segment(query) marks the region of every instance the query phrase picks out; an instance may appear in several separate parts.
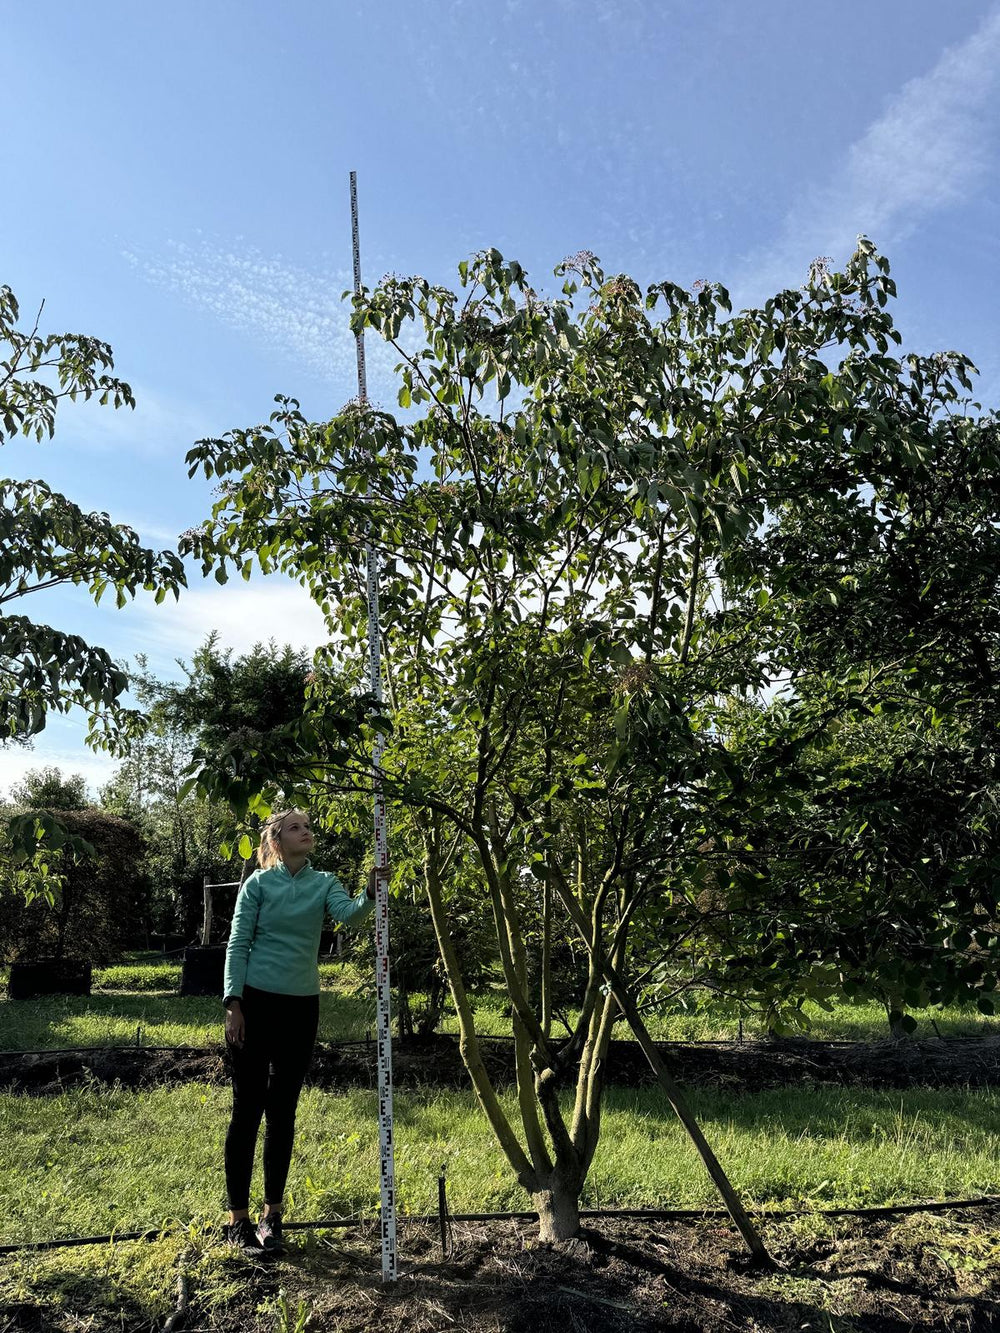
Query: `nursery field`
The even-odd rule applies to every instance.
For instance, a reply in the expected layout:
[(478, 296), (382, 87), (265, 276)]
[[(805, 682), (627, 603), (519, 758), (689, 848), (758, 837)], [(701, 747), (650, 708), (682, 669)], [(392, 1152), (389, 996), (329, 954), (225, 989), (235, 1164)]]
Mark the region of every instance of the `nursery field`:
[[(434, 1230), (402, 1226), (403, 1277), (393, 1293), (380, 1290), (375, 1230), (294, 1233), (288, 1258), (262, 1268), (227, 1253), (217, 1239), (222, 1207), (220, 1163), (228, 1104), (225, 1090), (193, 1084), (146, 1093), (78, 1089), (52, 1098), (0, 1097), (0, 1172), (5, 1185), (0, 1244), (164, 1227), (159, 1241), (11, 1254), (0, 1272), (0, 1306), (11, 1328), (77, 1329), (84, 1313), (93, 1329), (161, 1327), (175, 1304), (177, 1271), (188, 1274), (200, 1328), (294, 1329), (299, 1314), (314, 1314), (310, 1327), (364, 1328), (363, 1312), (385, 1327), (444, 1328), (459, 1318), (447, 1305), (472, 1299), (493, 1321), (463, 1326), (516, 1328), (512, 1286), (536, 1290), (538, 1320), (572, 1308), (578, 1327), (796, 1328), (993, 1327), (968, 1320), (993, 1307), (1000, 1210), (865, 1219), (828, 1217), (818, 1209), (1000, 1193), (996, 1132), (1000, 1093), (785, 1090), (748, 1097), (695, 1093), (694, 1110), (753, 1208), (802, 1210), (802, 1216), (765, 1223), (765, 1235), (784, 1269), (756, 1276), (743, 1270), (736, 1232), (718, 1218), (678, 1224), (594, 1220), (590, 1241), (558, 1257), (532, 1244), (530, 1223), (456, 1226), (456, 1252), (443, 1261)], [(397, 1096), (397, 1169), (403, 1215), (433, 1212), (438, 1171), (446, 1165), (451, 1210), (516, 1210), (531, 1206), (512, 1181), (468, 1096), (435, 1091)], [(717, 1207), (703, 1172), (658, 1091), (610, 1091), (603, 1139), (583, 1201), (586, 1207)], [(311, 1088), (303, 1097), (287, 1206), (290, 1220), (372, 1215), (377, 1199), (377, 1142), (374, 1094), (361, 1090), (336, 1097)], [(857, 1323), (858, 1307), (881, 1299), (880, 1272), (897, 1306), (920, 1307), (941, 1322)], [(331, 1299), (349, 1277), (357, 1280), (345, 1303)], [(671, 1311), (687, 1311), (688, 1323), (670, 1323)]]
[[(805, 1086), (746, 1095), (694, 1090), (691, 1102), (719, 1156), (730, 1165), (737, 1184), (758, 1208), (901, 1204), (917, 1199), (1000, 1194), (1000, 1157), (996, 1150), (996, 1127), (1000, 1120), (1000, 1091), (813, 1089)], [(0, 1094), (0, 1171), (7, 1203), (0, 1216), (0, 1244), (155, 1227), (170, 1219), (210, 1224), (222, 1214), (221, 1159), (229, 1105), (227, 1089), (194, 1083), (142, 1092), (81, 1088), (48, 1098)], [(447, 1168), (449, 1205), (454, 1212), (528, 1210), (532, 1202), (516, 1185), (470, 1096), (463, 1092), (435, 1090), (396, 1093), (398, 1204), (408, 1214), (435, 1212), (438, 1173)], [(602, 1140), (583, 1195), (586, 1208), (716, 1207), (713, 1189), (658, 1089), (609, 1089)], [(296, 1155), (289, 1183), (289, 1216), (300, 1219), (372, 1215), (378, 1200), (378, 1146), (375, 1092), (360, 1089), (338, 1094), (306, 1088), (299, 1106)], [(516, 1119), (513, 1095), (503, 1100)]]
[[(537, 1245), (528, 1221), (454, 1224), (445, 1258), (435, 1225), (405, 1220), (434, 1213), (442, 1167), (452, 1212), (503, 1212), (530, 1209), (469, 1094), (459, 1088), (409, 1087), (397, 1089), (397, 1174), (401, 1212), (401, 1278), (394, 1288), (381, 1287), (376, 1227), (292, 1231), (288, 1256), (261, 1266), (226, 1251), (218, 1237), (223, 1204), (221, 1161), (230, 1095), (221, 1083), (197, 1081), (139, 1089), (87, 1082), (42, 1096), (0, 1092), (0, 1246), (144, 1230), (161, 1233), (154, 1240), (5, 1254), (0, 1274), (0, 1331), (163, 1329), (177, 1305), (180, 1275), (190, 1303), (183, 1327), (209, 1330), (412, 1329), (669, 1329), (974, 1330), (1000, 1328), (1000, 1205), (884, 1216), (835, 1216), (830, 1210), (1000, 1196), (1000, 1088), (838, 1086), (801, 1081), (754, 1092), (721, 1086), (691, 1088), (692, 1107), (735, 1184), (759, 1218), (777, 1269), (751, 1273), (701, 1166), (658, 1088), (609, 1088), (601, 1143), (582, 1198), (584, 1209), (706, 1209), (706, 1216), (673, 1222), (594, 1217), (581, 1240), (558, 1252)], [(93, 996), (0, 1002), (0, 1050), (19, 1051), (136, 1043), (170, 1046), (217, 1046), (221, 1032), (218, 1002), (177, 996), (177, 967), (149, 961), (99, 972)], [(378, 1207), (378, 1159), (375, 1094), (369, 1087), (330, 1090), (309, 1086), (302, 1097), (287, 1203), (289, 1221), (372, 1218)], [(372, 1007), (349, 966), (324, 965), (321, 1040), (362, 1040), (372, 1025)], [(656, 1015), (651, 1026), (663, 1041), (734, 1039), (733, 1016), (704, 1001), (695, 1008)], [(873, 1005), (817, 1014), (813, 1035), (829, 1040), (883, 1040), (886, 1019)], [(999, 1024), (978, 1014), (945, 1011), (922, 1017), (918, 1035), (994, 1037)], [(506, 1015), (489, 992), (477, 1001), (483, 1031), (503, 1036)]]

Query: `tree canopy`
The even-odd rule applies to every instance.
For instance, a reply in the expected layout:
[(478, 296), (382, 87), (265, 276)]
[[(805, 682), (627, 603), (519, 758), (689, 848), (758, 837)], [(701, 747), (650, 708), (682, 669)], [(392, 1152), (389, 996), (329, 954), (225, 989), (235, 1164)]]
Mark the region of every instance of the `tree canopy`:
[[(627, 276), (606, 277), (588, 253), (563, 264), (561, 295), (540, 297), (519, 264), (488, 250), (460, 267), (461, 292), (393, 276), (356, 301), (354, 327), (378, 331), (400, 354), (400, 416), (359, 403), (316, 425), (283, 397), (269, 424), (196, 445), (189, 464), (221, 482), (213, 517), (185, 541), (207, 571), (284, 570), (306, 585), (327, 617), (332, 641), (317, 665), (304, 717), (270, 738), (238, 736), (218, 756), (202, 756), (201, 784), (245, 807), (269, 789), (368, 790), (371, 731), (391, 730), (385, 754), (386, 792), (412, 812), (428, 898), (476, 1090), (515, 1172), (544, 1215), (579, 1190), (599, 1135), (602, 1053), (620, 1011), (644, 1041), (637, 996), (682, 958), (779, 1017), (849, 981), (903, 993), (919, 967), (924, 998), (992, 991), (995, 926), (981, 911), (968, 949), (947, 912), (968, 921), (984, 904), (980, 873), (996, 842), (995, 743), (1000, 477), (996, 419), (969, 403), (972, 367), (960, 354), (898, 356), (888, 262), (864, 239), (841, 273), (814, 264), (807, 283), (735, 315), (720, 285), (639, 287)], [(519, 1042), (519, 1130), (515, 1134), (484, 1073), (446, 913), (447, 873), (460, 849), (475, 860)], [(928, 847), (924, 834), (954, 826), (955, 797), (947, 790), (932, 820), (905, 765), (928, 730), (961, 742), (947, 773), (964, 772), (966, 861), (956, 868), (953, 839)], [(565, 1045), (554, 1042), (548, 969), (553, 931), (569, 925), (590, 957)], [(371, 534), (383, 554), (384, 717), (373, 716), (362, 684), (366, 626), (365, 544)], [(946, 938), (964, 953), (960, 966), (924, 966)], [(567, 1120), (555, 1093), (571, 1078), (576, 1106)], [(541, 960), (536, 987), (528, 955), (538, 938)]]
[(10, 790), (10, 798), (14, 805), (23, 809), (48, 810), (74, 810), (86, 808), (90, 803), (87, 797), (86, 782), (81, 774), (64, 775), (57, 766), (45, 766), (40, 769), (29, 769)]

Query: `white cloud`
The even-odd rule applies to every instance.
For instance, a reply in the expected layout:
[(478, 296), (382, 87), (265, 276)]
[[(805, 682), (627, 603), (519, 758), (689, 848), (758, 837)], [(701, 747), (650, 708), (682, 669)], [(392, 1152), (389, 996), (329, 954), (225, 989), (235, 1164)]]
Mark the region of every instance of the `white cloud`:
[[(217, 632), (219, 650), (232, 649), (237, 656), (251, 650), (256, 643), (274, 639), (280, 647), (287, 643), (309, 653), (330, 639), (321, 613), (304, 589), (288, 579), (277, 575), (245, 582), (237, 580), (221, 586), (213, 582), (182, 592), (179, 602), (169, 597), (157, 607), (149, 597), (114, 612), (107, 631), (97, 637), (127, 669), (137, 654), (145, 654), (154, 673), (164, 679), (181, 679), (177, 658), (188, 662), (212, 631)], [(86, 748), (86, 716), (75, 708), (68, 715), (51, 714), (46, 727), (28, 751), (16, 746), (0, 747), (0, 796), (27, 771), (53, 765), (65, 774), (82, 773), (93, 797), (112, 775), (119, 761)]]
[[(829, 179), (791, 208), (776, 248), (749, 258), (744, 282), (758, 293), (804, 280), (809, 262), (818, 255), (829, 254), (839, 266), (851, 251), (858, 233), (869, 234), (881, 248), (911, 231), (926, 213), (965, 200), (988, 174), (996, 154), (997, 118), (986, 114), (988, 104), (1000, 87), (1000, 7), (996, 7), (968, 39), (947, 49), (930, 72), (909, 81), (839, 161)], [(817, 132), (817, 153), (824, 147)]]
[[(356, 340), (349, 327), (350, 303), (341, 299), (343, 292), (353, 286), (353, 276), (346, 267), (316, 271), (287, 262), (282, 255), (268, 256), (239, 239), (226, 246), (204, 238), (193, 244), (169, 240), (164, 254), (152, 254), (137, 247), (124, 252), (125, 259), (149, 282), (176, 293), (189, 304), (208, 311), (218, 320), (306, 367), (323, 380), (335, 383), (348, 398), (356, 381)], [(399, 358), (391, 348), (370, 334), (365, 342), (370, 397), (392, 397), (392, 371)]]
[(140, 514), (129, 513), (116, 507), (114, 516), (118, 525), (130, 527), (138, 534), (141, 541), (147, 545), (176, 547), (181, 524), (179, 523), (174, 527), (166, 526), (161, 522), (147, 519)]
[[(36, 738), (33, 748), (28, 750), (13, 745), (0, 748), (0, 792), (4, 797), (8, 796), (12, 786), (19, 783), (28, 771), (52, 767), (59, 768), (65, 777), (79, 773), (85, 778), (90, 798), (96, 798), (98, 790), (110, 780), (119, 762), (109, 756), (93, 752), (85, 747), (86, 725), (81, 719), (75, 727), (64, 719), (63, 733), (58, 739), (47, 736), (48, 728)], [(78, 734), (76, 746), (72, 744), (74, 729)]]
[(171, 596), (158, 606), (146, 602), (135, 606), (131, 615), (136, 623), (132, 636), (134, 651), (148, 653), (154, 666), (167, 665), (179, 656), (187, 661), (212, 631), (218, 634), (220, 649), (232, 649), (238, 654), (249, 651), (255, 643), (274, 640), (280, 645), (287, 643), (310, 653), (329, 638), (322, 614), (303, 588), (285, 577), (273, 576), (244, 583), (238, 579), (223, 585), (212, 583), (183, 592), (177, 602)]

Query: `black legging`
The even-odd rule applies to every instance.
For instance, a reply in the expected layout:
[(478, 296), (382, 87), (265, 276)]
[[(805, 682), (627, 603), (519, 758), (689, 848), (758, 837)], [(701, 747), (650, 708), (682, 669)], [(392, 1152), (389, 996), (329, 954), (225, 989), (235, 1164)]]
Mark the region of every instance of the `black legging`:
[(246, 1035), (242, 1049), (229, 1044), (233, 1084), (233, 1111), (225, 1143), (225, 1168), (229, 1208), (235, 1212), (248, 1208), (255, 1147), (262, 1114), (266, 1119), (263, 1155), (265, 1203), (281, 1203), (292, 1151), (297, 1101), (313, 1050), (318, 1025), (319, 995), (293, 996), (245, 987), (242, 999)]

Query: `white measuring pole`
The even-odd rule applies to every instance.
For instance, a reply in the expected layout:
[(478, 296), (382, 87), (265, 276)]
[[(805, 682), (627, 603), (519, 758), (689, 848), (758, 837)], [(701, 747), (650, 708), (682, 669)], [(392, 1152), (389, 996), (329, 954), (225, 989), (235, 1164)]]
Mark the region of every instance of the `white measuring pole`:
[[(389, 956), (388, 886), (386, 875), (377, 875), (375, 925), (377, 1013), (377, 1052), (379, 1104), (382, 1263), (382, 1282), (396, 1281), (397, 1272), (396, 1213)], [(370, 527), (366, 551), (370, 690), (379, 705), (382, 700), (379, 606), (379, 553)], [(378, 732), (374, 740), (372, 760), (375, 866), (383, 871), (388, 864), (388, 826), (381, 776), (384, 737)], [(354, 280), (355, 295), (361, 292), (361, 277), (356, 173), (352, 171), (350, 177)], [(367, 395), (363, 330), (359, 330), (356, 340), (359, 402), (367, 403)]]

